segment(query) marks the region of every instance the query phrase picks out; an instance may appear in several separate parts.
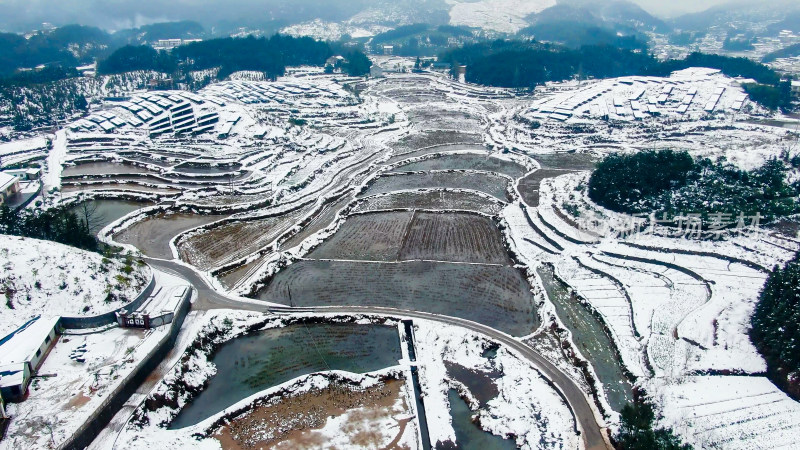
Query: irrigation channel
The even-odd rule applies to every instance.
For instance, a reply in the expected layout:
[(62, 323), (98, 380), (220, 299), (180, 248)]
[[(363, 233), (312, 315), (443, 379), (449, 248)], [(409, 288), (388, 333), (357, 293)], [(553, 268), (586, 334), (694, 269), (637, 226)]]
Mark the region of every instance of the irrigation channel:
[(539, 270), (540, 279), (562, 322), (571, 332), (573, 341), (582, 355), (590, 361), (597, 377), (602, 385), (610, 406), (617, 412), (621, 411), (624, 406), (633, 400), (632, 387), (622, 369), (620, 357), (616, 351), (613, 340), (607, 335), (603, 326), (576, 298), (570, 295), (570, 291), (565, 285), (555, 278), (552, 269), (548, 267)]

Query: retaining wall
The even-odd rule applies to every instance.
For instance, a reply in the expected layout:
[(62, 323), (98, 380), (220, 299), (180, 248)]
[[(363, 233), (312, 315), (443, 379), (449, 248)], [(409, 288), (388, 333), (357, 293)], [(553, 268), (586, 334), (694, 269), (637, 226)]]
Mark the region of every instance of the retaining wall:
[(175, 313), (175, 317), (171, 324), (169, 332), (127, 377), (117, 387), (84, 423), (73, 433), (71, 437), (58, 447), (61, 450), (73, 450), (83, 449), (90, 445), (95, 438), (111, 420), (151, 373), (163, 360), (172, 349), (191, 305), (190, 301), (194, 288), (190, 288)]
[(123, 309), (130, 311), (134, 311), (149, 297), (153, 290), (155, 285), (155, 279), (151, 269), (151, 277), (149, 282), (145, 288), (138, 294), (137, 298), (130, 303), (113, 311), (96, 316), (90, 317), (61, 317), (60, 326), (65, 329), (79, 329), (96, 328), (112, 324), (117, 322), (116, 313)]

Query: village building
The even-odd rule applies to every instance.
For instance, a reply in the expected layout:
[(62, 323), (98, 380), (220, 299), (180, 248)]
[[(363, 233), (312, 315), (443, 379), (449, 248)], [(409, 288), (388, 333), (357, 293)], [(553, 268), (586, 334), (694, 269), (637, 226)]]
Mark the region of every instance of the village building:
[(142, 328), (149, 329), (164, 325), (172, 322), (175, 316), (176, 312), (187, 305), (191, 297), (192, 290), (189, 286), (183, 285), (164, 292), (160, 289), (152, 295), (141, 305), (134, 311), (121, 310), (116, 313), (118, 324), (123, 327), (130, 328)]
[(22, 169), (11, 169), (5, 170), (1, 173), (12, 175), (17, 177), (19, 181), (36, 181), (41, 179), (42, 169), (40, 168), (24, 168)]
[(381, 67), (376, 64), (373, 64), (370, 68), (370, 77), (373, 78), (381, 78), (385, 77), (384, 72), (384, 71)]
[(31, 378), (41, 366), (49, 351), (56, 342), (60, 316), (46, 318), (38, 317), (31, 319), (16, 330), (0, 340), (0, 394), (5, 400), (18, 402), (24, 398)]
[(20, 190), (19, 179), (17, 176), (4, 172), (0, 172), (0, 205), (4, 204), (9, 198)]

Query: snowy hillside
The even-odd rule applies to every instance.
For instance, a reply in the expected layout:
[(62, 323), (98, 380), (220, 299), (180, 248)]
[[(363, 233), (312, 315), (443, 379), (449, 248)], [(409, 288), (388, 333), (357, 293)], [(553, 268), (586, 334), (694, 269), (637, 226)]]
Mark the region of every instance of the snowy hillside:
[(0, 289), (3, 293), (3, 301), (0, 305), (0, 336), (4, 336), (29, 319), (38, 315), (94, 316), (116, 309), (132, 301), (150, 279), (149, 267), (138, 265), (135, 261), (128, 270), (124, 260), (106, 259), (101, 255), (52, 242), (6, 235), (0, 235)]
[(450, 13), (450, 24), (455, 25), (461, 25), (503, 32), (513, 33), (530, 24), (525, 19), (528, 15), (537, 13), (556, 4), (556, 0), (484, 0), (478, 1), (446, 0), (452, 6)]

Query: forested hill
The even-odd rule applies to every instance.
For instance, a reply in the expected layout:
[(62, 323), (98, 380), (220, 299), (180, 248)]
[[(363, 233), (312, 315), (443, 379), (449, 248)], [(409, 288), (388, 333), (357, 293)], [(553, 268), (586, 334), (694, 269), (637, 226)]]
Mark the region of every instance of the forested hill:
[[(330, 44), (307, 37), (298, 38), (276, 34), (268, 38), (221, 38), (192, 43), (178, 47), (169, 52), (157, 51), (148, 46), (126, 46), (116, 51), (98, 65), (99, 72), (103, 74), (121, 73), (139, 70), (151, 70), (166, 73), (184, 74), (193, 71), (215, 68), (220, 68), (219, 79), (233, 72), (245, 70), (262, 72), (268, 77), (272, 78), (283, 75), (287, 66), (308, 65), (323, 66), (328, 58), (336, 53)], [(343, 68), (348, 74), (359, 76), (369, 72), (369, 63), (363, 64), (366, 57), (358, 50), (349, 50), (341, 52), (346, 59), (357, 63), (345, 64)]]
[(499, 40), (469, 45), (440, 53), (439, 59), (450, 64), (467, 66), (466, 81), (479, 84), (512, 88), (531, 88), (549, 81), (561, 81), (577, 78), (604, 78), (635, 75), (668, 76), (671, 72), (691, 67), (707, 67), (721, 70), (725, 74), (732, 77), (753, 78), (757, 84), (748, 89), (752, 99), (771, 108), (789, 108), (791, 103), (791, 92), (775, 71), (764, 65), (746, 58), (737, 58), (699, 53), (693, 53), (681, 60), (659, 61), (646, 51), (626, 49), (607, 45), (585, 45), (575, 49), (532, 41), (516, 41)]

